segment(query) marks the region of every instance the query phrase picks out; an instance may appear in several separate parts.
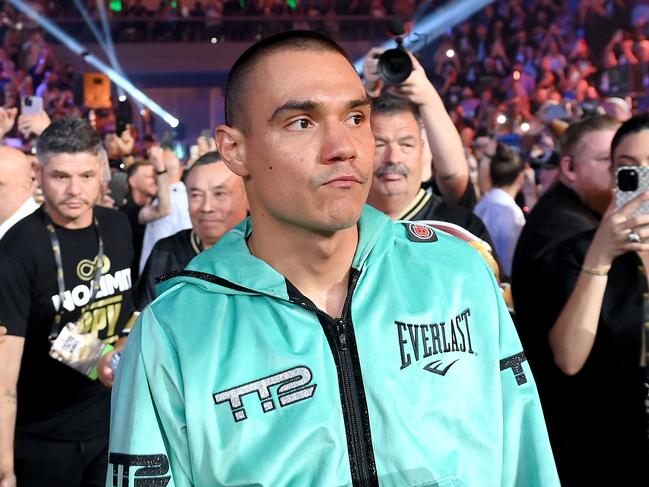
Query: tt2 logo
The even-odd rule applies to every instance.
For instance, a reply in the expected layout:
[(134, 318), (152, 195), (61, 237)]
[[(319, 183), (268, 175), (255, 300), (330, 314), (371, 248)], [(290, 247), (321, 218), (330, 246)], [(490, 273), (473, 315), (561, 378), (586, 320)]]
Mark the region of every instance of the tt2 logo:
[(228, 401), (236, 423), (248, 418), (241, 398), (256, 391), (264, 413), (272, 411), (276, 408), (271, 391), (271, 387), (278, 386), (276, 393), (281, 407), (286, 406), (310, 398), (314, 395), (317, 384), (308, 385), (312, 379), (312, 374), (309, 368), (302, 365), (270, 376), (220, 392), (213, 395), (214, 400), (217, 405)]
[[(109, 458), (109, 462), (112, 466), (113, 487), (148, 487), (165, 487), (170, 482), (171, 476), (166, 474), (169, 472), (169, 463), (168, 458), (165, 454), (145, 455), (133, 455), (117, 453), (110, 453)], [(138, 467), (133, 474), (135, 478), (134, 484), (130, 484), (130, 471), (131, 467)], [(120, 466), (122, 467), (120, 476)]]

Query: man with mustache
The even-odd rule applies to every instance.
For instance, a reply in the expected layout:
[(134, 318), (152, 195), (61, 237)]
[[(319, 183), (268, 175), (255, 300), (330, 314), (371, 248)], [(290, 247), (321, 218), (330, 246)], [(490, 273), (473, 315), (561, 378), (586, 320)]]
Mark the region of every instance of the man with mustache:
[(185, 179), (188, 195), (188, 205), (192, 226), (191, 230), (182, 230), (174, 235), (158, 241), (154, 246), (136, 288), (136, 304), (140, 310), (155, 298), (155, 281), (157, 277), (169, 272), (182, 269), (202, 251), (211, 247), (226, 233), (246, 217), (248, 206), (242, 179), (230, 171), (222, 161), (219, 153), (214, 151), (202, 155), (190, 168)]
[(217, 127), (217, 147), (229, 169), (243, 179), (252, 215), (181, 270), (158, 285), (158, 298), (143, 311), (121, 359), (114, 392), (107, 486), (132, 485), (132, 478), (170, 487), (231, 485), (286, 486), (519, 485), (529, 487), (558, 485), (535, 385), (494, 278), (480, 256), (464, 242), (423, 225), (395, 222), (366, 204), (373, 164), (374, 140), (369, 121), (371, 106), (361, 81), (343, 50), (329, 38), (310, 30), (277, 34), (250, 47), (230, 70), (225, 91), (227, 124)]
[[(395, 220), (409, 220), (414, 221), (439, 220), (459, 225), (495, 248), (483, 222), (475, 215), (467, 209), (445, 201), (430, 190), (421, 189), (421, 176), (424, 164), (424, 156), (423, 125), (419, 107), (406, 97), (383, 96), (373, 99), (372, 106), (371, 124), (376, 143), (373, 178), (368, 199), (369, 204), (382, 211)], [(424, 76), (425, 82), (419, 80), (416, 85), (418, 92), (426, 89), (435, 90)]]
[[(101, 187), (102, 162), (100, 137), (84, 120), (69, 118), (52, 123), (37, 141), (37, 177), (45, 199), (44, 205), (14, 225), (0, 241), (0, 322), (8, 331), (0, 342), (0, 487), (53, 485), (67, 487), (100, 485), (105, 477), (110, 397), (111, 370), (106, 366), (112, 355), (111, 347), (120, 348), (134, 310), (131, 297), (130, 267), (133, 257), (129, 223), (118, 211), (95, 206)], [(77, 350), (79, 359), (93, 353), (93, 360), (84, 364), (72, 359)], [(93, 349), (81, 347), (93, 342)]]

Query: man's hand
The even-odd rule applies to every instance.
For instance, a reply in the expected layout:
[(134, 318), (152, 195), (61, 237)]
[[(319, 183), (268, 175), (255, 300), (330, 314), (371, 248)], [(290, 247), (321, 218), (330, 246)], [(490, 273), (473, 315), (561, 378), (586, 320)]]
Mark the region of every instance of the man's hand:
[(135, 141), (133, 137), (129, 125), (119, 136), (118, 142), (122, 151), (122, 155), (126, 156), (127, 155), (131, 155), (133, 151)]
[(11, 108), (7, 109), (3, 108), (0, 108), (0, 140), (12, 129), (15, 123), (17, 114), (17, 108)]
[(157, 173), (164, 171), (166, 169), (164, 159), (163, 153), (163, 149), (158, 145), (153, 145), (149, 150), (149, 159), (153, 164)]
[(199, 158), (209, 152), (217, 151), (216, 144), (216, 140), (212, 137), (207, 138), (203, 136), (199, 136), (197, 139), (198, 153)]
[(388, 88), (388, 92), (393, 95), (401, 98), (405, 98), (416, 105), (420, 106), (431, 101), (438, 96), (432, 84), (427, 77), (423, 67), (412, 53), (408, 52), (413, 64), (413, 69), (410, 75), (404, 82), (399, 85)]
[(365, 55), (363, 62), (363, 76), (365, 83), (366, 90), (369, 96), (379, 96), (382, 85), (382, 81), (380, 78), (378, 70), (378, 59), (385, 50), (385, 49), (378, 47), (374, 47)]
[(4, 472), (0, 469), (0, 487), (17, 487), (17, 480), (13, 470), (8, 471)]
[(98, 377), (101, 383), (106, 387), (111, 389), (114, 381), (114, 372), (110, 366), (110, 362), (112, 358), (118, 350), (115, 349), (102, 356), (98, 362), (96, 367), (98, 373)]
[(23, 136), (28, 137), (31, 133), (39, 137), (45, 129), (51, 124), (50, 116), (44, 111), (33, 114), (22, 114), (18, 119), (18, 127)]

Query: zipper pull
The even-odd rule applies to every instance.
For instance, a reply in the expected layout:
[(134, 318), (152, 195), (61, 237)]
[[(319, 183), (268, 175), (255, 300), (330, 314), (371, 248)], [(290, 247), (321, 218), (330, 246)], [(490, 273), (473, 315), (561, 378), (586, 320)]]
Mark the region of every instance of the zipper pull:
[(342, 319), (338, 319), (336, 320), (335, 320), (337, 332), (338, 332), (339, 341), (342, 349), (345, 350), (346, 348), (346, 336), (345, 321)]

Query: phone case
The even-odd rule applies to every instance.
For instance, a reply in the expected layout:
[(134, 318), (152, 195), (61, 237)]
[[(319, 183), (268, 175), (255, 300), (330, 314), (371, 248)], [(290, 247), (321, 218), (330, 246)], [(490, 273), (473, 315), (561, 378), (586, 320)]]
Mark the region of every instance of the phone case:
[[(621, 207), (639, 195), (649, 190), (649, 167), (637, 166), (621, 166), (616, 171), (616, 192), (615, 196), (616, 200), (616, 206)], [(638, 173), (638, 188), (634, 191), (623, 191), (619, 190), (618, 177), (620, 170), (628, 169), (630, 168), (635, 169)], [(644, 214), (649, 214), (649, 201), (642, 203), (635, 211), (633, 215)]]

